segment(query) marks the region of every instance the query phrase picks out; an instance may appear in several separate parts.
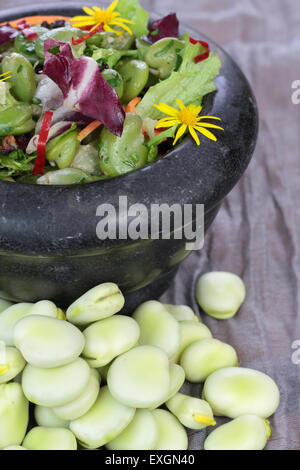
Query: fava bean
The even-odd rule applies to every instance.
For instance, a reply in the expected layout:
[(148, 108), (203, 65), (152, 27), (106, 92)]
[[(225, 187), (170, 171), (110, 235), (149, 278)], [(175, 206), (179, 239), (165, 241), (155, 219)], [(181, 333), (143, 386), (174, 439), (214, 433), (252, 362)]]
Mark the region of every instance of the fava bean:
[(166, 399), (156, 406), (149, 409), (152, 410), (160, 407), (178, 392), (184, 383), (185, 379), (185, 375), (184, 371), (182, 367), (176, 364), (170, 364), (169, 368), (170, 378), (170, 382), (169, 393)]
[(124, 90), (124, 84), (122, 76), (116, 70), (112, 69), (107, 69), (102, 72), (101, 72), (103, 77), (112, 88), (114, 88), (118, 95), (120, 99), (122, 98)]
[(167, 399), (170, 389), (170, 384), (169, 363), (166, 354), (160, 349), (150, 346), (138, 346), (123, 354), (115, 359), (109, 369), (107, 380), (109, 389), (114, 398), (125, 405), (136, 408), (149, 408), (156, 407)]
[[(23, 55), (26, 58), (33, 64), (37, 63), (35, 62), (40, 62), (40, 58), (37, 55), (35, 51), (35, 44), (36, 40), (30, 40), (25, 37), (21, 32), (14, 40), (14, 50), (19, 53)], [(35, 26), (31, 28), (39, 35), (43, 34), (48, 32), (47, 28), (46, 28), (39, 26)]]
[(133, 419), (125, 429), (114, 439), (107, 444), (107, 448), (110, 450), (153, 450), (158, 440), (158, 427), (154, 418), (150, 411), (140, 409), (137, 410)]
[(179, 305), (163, 304), (163, 305), (174, 318), (178, 321), (199, 321), (194, 312), (189, 306), (183, 305)]
[(97, 369), (101, 377), (101, 380), (105, 383), (107, 383), (107, 377), (108, 373), (111, 363), (108, 363), (108, 364), (104, 366)]
[(280, 397), (278, 388), (273, 379), (261, 372), (246, 368), (232, 367), (217, 370), (208, 377), (205, 383), (203, 391), (203, 397), (210, 405), (215, 415), (233, 418), (248, 414), (254, 414), (263, 418), (267, 418), (275, 412), (279, 405)]
[[(0, 351), (0, 383), (6, 383), (13, 379), (24, 369), (26, 362), (21, 354), (16, 348), (12, 347), (4, 347), (4, 351)], [(3, 359), (1, 364), (2, 355), (3, 353)]]
[(134, 37), (128, 33), (123, 31), (121, 36), (119, 36), (114, 33), (104, 31), (106, 32), (97, 33), (87, 40), (86, 42), (88, 46), (96, 46), (100, 48), (105, 48), (107, 49), (112, 48), (118, 50), (126, 50), (130, 49), (134, 41)]
[(20, 103), (10, 107), (0, 112), (0, 137), (4, 137), (7, 135), (19, 135), (30, 132), (34, 129), (36, 123), (32, 118), (32, 108), (30, 104)]
[(52, 317), (56, 317), (59, 316), (59, 311), (53, 302), (49, 301), (40, 301), (35, 304), (31, 303), (23, 303), (15, 304), (9, 307), (1, 313), (0, 318), (0, 340), (4, 341), (7, 346), (14, 346), (14, 339), (13, 334), (15, 326), (19, 320), (29, 315), (40, 315)]
[(54, 171), (50, 171), (44, 175), (38, 178), (36, 182), (38, 184), (63, 185), (76, 184), (80, 184), (92, 182), (98, 180), (98, 178), (94, 177), (83, 171), (79, 169), (75, 168), (65, 168), (60, 170)]
[(54, 428), (44, 427), (39, 426), (31, 429), (26, 436), (23, 443), (24, 447), (29, 450), (77, 450), (77, 445), (76, 438), (70, 430), (63, 428)]
[(49, 368), (61, 366), (72, 362), (79, 357), (84, 348), (85, 338), (78, 328), (66, 321), (39, 315), (31, 315), (19, 320), (14, 329), (14, 343), (29, 364), (42, 368)]
[(151, 46), (152, 45), (148, 42), (142, 39), (136, 39), (135, 44), (136, 42), (136, 47), (139, 52), (139, 53), (141, 60), (145, 60), (145, 56), (148, 50)]
[(49, 162), (55, 162), (59, 169), (64, 169), (69, 167), (73, 160), (79, 148), (80, 144), (78, 138), (78, 133), (77, 129), (72, 131), (67, 131), (63, 134), (51, 140), (47, 143), (46, 148), (46, 157)]
[(136, 114), (127, 113), (124, 125), (122, 137), (118, 137), (113, 134), (107, 129), (104, 128), (101, 132), (99, 140), (98, 149), (100, 161), (100, 166), (103, 173), (107, 176), (112, 177), (127, 173), (140, 168), (146, 164), (149, 150), (145, 143), (145, 138), (142, 129), (143, 120)]
[(178, 351), (173, 359), (177, 362), (180, 358), (182, 354), (188, 346), (197, 341), (203, 339), (208, 338), (212, 338), (212, 335), (210, 331), (207, 326), (202, 323), (193, 321), (188, 321), (182, 320), (184, 321), (179, 322), (179, 327), (180, 339)]
[(20, 384), (11, 382), (11, 383), (0, 385), (0, 449), (13, 445), (20, 445), (24, 438), (26, 431), (29, 417), (28, 414), (28, 402), (25, 397)]
[(79, 397), (73, 401), (63, 406), (53, 408), (54, 413), (60, 418), (68, 421), (74, 420), (82, 416), (92, 407), (96, 400), (100, 389), (100, 379), (99, 374), (95, 371), (91, 370), (88, 382), (85, 388)]
[(177, 417), (182, 424), (187, 428), (200, 430), (208, 426), (214, 426), (216, 423), (214, 419), (212, 410), (210, 406), (206, 401), (196, 398), (185, 395), (181, 393), (176, 393), (171, 399), (166, 402), (166, 405), (170, 412)]
[(1, 63), (2, 68), (2, 72), (11, 72), (11, 79), (9, 79), (12, 85), (11, 91), (16, 98), (20, 101), (28, 103), (31, 103), (36, 91), (35, 73), (31, 64), (22, 54), (14, 53), (9, 56), (4, 57)]
[(45, 407), (41, 406), (35, 406), (34, 412), (34, 416), (38, 426), (44, 427), (59, 428), (64, 428), (68, 429), (69, 427), (69, 421), (63, 420), (57, 417), (52, 408)]
[(139, 95), (147, 83), (149, 76), (149, 68), (146, 62), (140, 60), (130, 59), (122, 59), (116, 69), (123, 79), (124, 87), (122, 98), (123, 103), (127, 104), (131, 100)]
[(22, 385), (24, 393), (28, 400), (38, 405), (49, 407), (56, 407), (65, 405), (78, 398), (82, 393), (86, 387), (90, 376), (90, 369), (87, 363), (83, 359), (79, 358), (77, 360), (69, 364), (63, 366), (45, 369), (36, 367), (28, 364), (24, 370), (22, 378)]
[(267, 442), (271, 435), (271, 429), (268, 421), (254, 415), (244, 415), (233, 420), (215, 429), (206, 439), (204, 445), (204, 450), (263, 450)]
[(9, 446), (7, 447), (1, 450), (4, 450), (13, 451), (18, 450), (28, 450), (24, 448), (26, 447), (20, 446)]
[(184, 350), (181, 357), (180, 364), (183, 368), (185, 372), (187, 380), (194, 383), (204, 382), (208, 376), (217, 370), (226, 367), (231, 367), (238, 366), (238, 360), (236, 352), (233, 347), (216, 339), (210, 338), (206, 338), (193, 343)]
[(51, 30), (47, 29), (41, 32), (35, 42), (35, 51), (37, 55), (40, 59), (44, 59), (44, 44), (45, 40), (50, 39), (54, 39), (60, 41), (66, 42), (70, 44), (72, 49), (73, 55), (77, 58), (82, 55), (85, 48), (85, 43), (77, 45), (72, 45), (72, 36), (74, 39), (78, 39), (85, 33), (81, 30), (70, 26), (64, 26), (66, 27), (56, 28)]
[(246, 293), (243, 281), (236, 274), (225, 272), (210, 272), (200, 277), (197, 283), (196, 290), (196, 298), (201, 308), (209, 315), (215, 318), (223, 320), (231, 318), (235, 315), (244, 301)]
[(70, 423), (70, 428), (82, 446), (89, 449), (94, 449), (103, 446), (120, 434), (129, 424), (132, 420), (135, 413), (135, 409), (124, 405), (115, 400), (106, 386), (102, 388), (101, 387), (97, 400), (86, 414)]
[(155, 447), (155, 450), (187, 450), (188, 446), (188, 437), (186, 432), (184, 428), (175, 416), (174, 416), (166, 410), (158, 409), (151, 412), (156, 422), (158, 429), (158, 441)]
[(80, 145), (80, 146), (69, 168), (73, 168), (81, 170), (86, 173), (90, 175), (100, 175), (101, 173), (100, 164), (98, 154), (98, 152), (93, 145), (89, 144), (85, 145)]
[(135, 311), (133, 316), (140, 328), (140, 332), (139, 344), (144, 345), (151, 345), (162, 349), (168, 356), (170, 358), (175, 355), (179, 347), (179, 324), (161, 303), (156, 301), (149, 301), (140, 305)]
[(180, 66), (181, 62), (178, 61), (181, 59), (180, 53), (184, 46), (184, 42), (179, 40), (176, 38), (163, 38), (152, 45), (147, 51), (145, 55), (145, 59), (150, 68), (151, 73), (161, 79), (165, 79), (169, 77), (172, 72), (176, 68), (177, 62)]
[(3, 299), (0, 299), (0, 313), (1, 313), (9, 307), (13, 305), (12, 302), (7, 301)]
[(85, 346), (83, 352), (83, 356), (89, 365), (96, 368), (104, 366), (111, 362), (116, 357), (135, 346), (139, 338), (140, 330), (136, 321), (129, 317), (118, 315), (113, 316), (92, 324), (83, 332), (85, 339)]
[(68, 321), (77, 325), (85, 325), (111, 316), (118, 312), (123, 308), (125, 300), (117, 285), (113, 283), (103, 283), (93, 288), (76, 300), (68, 309), (66, 314)]

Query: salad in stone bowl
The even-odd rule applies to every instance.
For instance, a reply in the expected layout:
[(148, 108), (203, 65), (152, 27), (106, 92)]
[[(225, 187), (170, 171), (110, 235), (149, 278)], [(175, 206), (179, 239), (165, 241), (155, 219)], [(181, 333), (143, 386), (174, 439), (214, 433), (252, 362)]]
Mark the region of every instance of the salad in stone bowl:
[(219, 117), (203, 115), (203, 97), (216, 90), (214, 79), (219, 73), (222, 60), (210, 48), (208, 43), (190, 36), (187, 32), (180, 35), (178, 17), (173, 13), (153, 22), (149, 20), (150, 15), (142, 8), (137, 0), (114, 0), (108, 8), (99, 6), (83, 7), (82, 15), (73, 17), (55, 16), (35, 16), (23, 18), (0, 25), (0, 180), (22, 183), (57, 184), (86, 183), (122, 175), (143, 167), (163, 157), (189, 134), (198, 147), (202, 138), (215, 141), (222, 130)]

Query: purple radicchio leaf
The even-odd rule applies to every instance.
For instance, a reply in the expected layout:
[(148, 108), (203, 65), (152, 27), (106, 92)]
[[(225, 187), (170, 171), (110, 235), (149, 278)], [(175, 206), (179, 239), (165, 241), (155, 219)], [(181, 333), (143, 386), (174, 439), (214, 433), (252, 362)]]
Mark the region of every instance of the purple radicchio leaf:
[(13, 42), (14, 38), (20, 33), (17, 30), (12, 27), (11, 27), (9, 23), (8, 23), (5, 25), (0, 26), (0, 45), (10, 42)]
[(74, 58), (69, 44), (51, 39), (44, 41), (45, 59), (43, 72), (56, 83), (63, 93), (65, 108), (78, 112), (92, 119), (101, 121), (103, 125), (113, 133), (118, 136), (122, 135), (125, 117), (125, 113), (116, 92), (105, 80), (99, 71), (99, 67), (96, 61), (89, 57)]
[(161, 39), (168, 37), (174, 37), (179, 38), (179, 22), (176, 13), (172, 13), (158, 20), (153, 22), (150, 27), (150, 31), (148, 36), (148, 40), (152, 43), (154, 43)]

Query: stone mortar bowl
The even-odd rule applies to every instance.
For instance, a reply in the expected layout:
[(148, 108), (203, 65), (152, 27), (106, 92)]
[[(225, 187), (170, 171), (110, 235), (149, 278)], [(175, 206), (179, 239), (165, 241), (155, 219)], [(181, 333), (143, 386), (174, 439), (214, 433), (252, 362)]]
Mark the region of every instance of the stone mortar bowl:
[[(151, 204), (205, 204), (205, 231), (209, 228), (220, 208), (221, 202), (236, 184), (248, 166), (256, 144), (258, 125), (258, 113), (254, 95), (244, 75), (228, 54), (212, 41), (208, 40), (213, 51), (218, 53), (223, 63), (220, 75), (215, 79), (218, 91), (204, 99), (205, 111), (212, 115), (221, 117), (225, 132), (219, 134), (217, 144), (202, 138), (200, 147), (189, 137), (162, 159), (141, 169), (120, 177), (83, 185), (63, 186), (48, 186), (13, 183), (0, 181), (0, 297), (20, 301), (36, 301), (49, 298), (64, 308), (87, 290), (100, 283), (108, 281), (117, 282), (126, 297), (125, 313), (129, 313), (140, 303), (149, 299), (157, 299), (167, 289), (174, 277), (180, 264), (191, 252), (186, 250), (186, 240), (169, 239), (143, 240), (99, 240), (96, 234), (97, 223), (96, 210), (100, 204), (107, 203), (117, 208), (120, 196), (127, 196), (129, 204), (142, 203), (149, 209)], [(0, 22), (37, 14), (53, 14), (73, 16), (81, 11), (77, 4), (58, 3), (1, 11)], [(193, 37), (206, 40), (206, 36), (186, 27)]]

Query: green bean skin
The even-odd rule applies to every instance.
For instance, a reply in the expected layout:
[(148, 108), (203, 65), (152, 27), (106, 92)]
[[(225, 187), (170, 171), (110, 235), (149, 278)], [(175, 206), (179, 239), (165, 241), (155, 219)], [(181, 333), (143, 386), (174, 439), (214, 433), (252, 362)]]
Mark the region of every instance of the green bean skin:
[(12, 88), (11, 90), (16, 99), (23, 102), (30, 103), (32, 100), (36, 91), (35, 74), (32, 66), (28, 60), (20, 54), (14, 53), (9, 56), (4, 57), (2, 64), (2, 69), (3, 73), (11, 71), (12, 73), (12, 78), (9, 80), (12, 84)]
[(121, 175), (142, 167), (147, 163), (148, 149), (144, 143), (145, 139), (142, 130), (142, 119), (137, 115), (128, 113), (126, 116), (122, 137), (120, 138), (112, 134), (109, 130), (105, 129), (102, 130), (99, 141), (98, 148), (100, 160), (100, 166), (103, 174), (110, 177)]
[(145, 55), (145, 60), (150, 68), (151, 73), (161, 79), (165, 79), (169, 77), (171, 73), (176, 67), (179, 55), (184, 46), (184, 42), (179, 40), (176, 38), (165, 38), (158, 41), (150, 47), (147, 51)]
[(104, 78), (107, 82), (108, 84), (112, 86), (112, 88), (114, 88), (118, 95), (120, 99), (122, 98), (124, 90), (124, 84), (122, 76), (116, 70), (112, 69), (107, 69), (102, 72), (103, 79)]
[(70, 132), (65, 135), (56, 137), (49, 142), (46, 147), (46, 157), (49, 162), (54, 161), (57, 165), (59, 169), (63, 169), (69, 167), (73, 160), (80, 145), (79, 141), (77, 138), (79, 132), (75, 130)]
[(123, 103), (127, 104), (131, 100), (139, 95), (147, 83), (149, 76), (149, 68), (146, 62), (139, 60), (131, 59), (126, 59), (121, 61), (117, 68), (117, 70), (123, 78), (124, 84), (124, 90), (122, 99)]
[(32, 108), (29, 104), (25, 104), (20, 103), (10, 107), (0, 113), (0, 137), (4, 137), (7, 135), (18, 135), (29, 132), (34, 129), (36, 123), (32, 119)]

